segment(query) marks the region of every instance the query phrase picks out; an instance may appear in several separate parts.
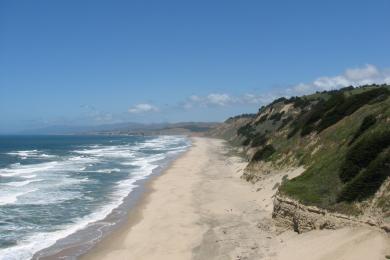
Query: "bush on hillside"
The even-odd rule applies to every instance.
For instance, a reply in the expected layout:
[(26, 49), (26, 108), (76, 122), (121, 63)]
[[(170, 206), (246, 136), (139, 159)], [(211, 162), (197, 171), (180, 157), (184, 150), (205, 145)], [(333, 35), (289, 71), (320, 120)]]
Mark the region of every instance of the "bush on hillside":
[(240, 135), (244, 136), (248, 138), (249, 138), (253, 137), (253, 133), (255, 130), (255, 128), (249, 123), (241, 127), (237, 130), (237, 134)]
[(293, 103), (294, 108), (300, 108), (302, 109), (309, 105), (310, 105), (310, 101), (308, 99), (299, 97), (295, 97), (291, 98), (294, 104)]
[(390, 146), (390, 131), (385, 132), (377, 132), (363, 139), (355, 145), (350, 148), (346, 155), (346, 159), (341, 167), (340, 175), (339, 173), (340, 178), (343, 182), (347, 182), (353, 179), (360, 171), (368, 166), (372, 160), (374, 160), (377, 156), (380, 153), (386, 148)]
[(259, 133), (255, 134), (255, 135), (252, 140), (251, 147), (256, 147), (264, 145), (267, 141), (265, 134)]
[(367, 104), (371, 104), (375, 102), (382, 101), (383, 99), (388, 97), (390, 93), (388, 89), (384, 88), (377, 88), (358, 94), (353, 95), (347, 98), (342, 102), (336, 104), (334, 108), (326, 113), (318, 126), (317, 131), (320, 132), (344, 118), (346, 116), (350, 115), (363, 106)]
[(377, 120), (376, 119), (374, 115), (367, 115), (363, 120), (358, 130), (354, 135), (350, 142), (349, 141), (349, 145), (351, 144), (357, 139), (368, 129), (375, 124)]
[(226, 121), (225, 119), (225, 123), (228, 123), (237, 119), (246, 118), (255, 118), (256, 116), (256, 114), (252, 114), (246, 113), (247, 114), (236, 115), (238, 116), (229, 117)]
[(289, 139), (293, 137), (300, 129), (300, 127), (298, 126), (294, 126), (292, 130), (288, 133), (287, 138)]
[(345, 117), (350, 115), (363, 106), (367, 104), (370, 104), (384, 100), (390, 95), (390, 91), (384, 87), (379, 87), (361, 93), (352, 95), (346, 98), (343, 91), (334, 91), (328, 92), (332, 96), (326, 101), (321, 101), (316, 105), (313, 108), (308, 114), (307, 118), (302, 126), (301, 136), (304, 136), (314, 131), (320, 132), (342, 120)]
[(280, 121), (284, 113), (284, 111), (282, 112), (275, 113), (270, 116), (269, 120), (278, 121)]
[(338, 198), (338, 201), (345, 201), (349, 202), (356, 201), (361, 201), (374, 195), (380, 187), (385, 180), (390, 176), (390, 152), (389, 150), (383, 154), (379, 156), (369, 164), (368, 168), (362, 171), (350, 182), (343, 188)]
[(257, 125), (262, 123), (266, 121), (267, 120), (267, 116), (269, 115), (266, 114), (262, 116), (261, 116), (259, 120), (255, 123)]
[(345, 98), (343, 93), (341, 92), (336, 92), (332, 93), (330, 98), (326, 101), (322, 101), (322, 100), (317, 103), (309, 113), (306, 120), (303, 124), (301, 134), (301, 136), (309, 135), (312, 131), (317, 130), (317, 122), (322, 122), (323, 119), (327, 112), (328, 111), (333, 108), (344, 102)]
[(293, 117), (292, 116), (288, 116), (288, 117), (283, 119), (282, 122), (282, 123), (278, 129), (277, 129), (278, 131), (285, 127), (285, 126), (293, 120)]
[(250, 144), (251, 140), (252, 139), (246, 138), (242, 143), (243, 146), (248, 146)]
[(274, 147), (271, 145), (266, 145), (261, 149), (256, 152), (252, 158), (252, 161), (259, 161), (268, 159), (275, 151)]
[(287, 101), (287, 98), (283, 97), (279, 97), (281, 98), (276, 99), (271, 103), (269, 103), (271, 104), (267, 106), (271, 106), (275, 104), (280, 102), (284, 102)]

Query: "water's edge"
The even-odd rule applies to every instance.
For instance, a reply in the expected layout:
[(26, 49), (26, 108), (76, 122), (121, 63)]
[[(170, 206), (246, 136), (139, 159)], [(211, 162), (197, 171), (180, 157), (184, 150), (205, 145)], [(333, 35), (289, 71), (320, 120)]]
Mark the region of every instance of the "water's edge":
[(189, 139), (189, 145), (185, 150), (173, 155), (168, 155), (168, 157), (158, 162), (159, 166), (152, 170), (152, 173), (145, 178), (138, 180), (134, 183), (135, 187), (123, 200), (121, 204), (105, 217), (105, 218), (89, 224), (84, 228), (78, 230), (70, 235), (60, 239), (53, 245), (35, 253), (32, 258), (34, 260), (46, 260), (59, 259), (72, 260), (77, 259), (91, 250), (103, 239), (126, 223), (131, 210), (140, 202), (142, 197), (147, 190), (145, 188), (148, 183), (153, 181), (157, 177), (161, 175), (176, 160), (184, 154), (190, 149), (192, 144)]

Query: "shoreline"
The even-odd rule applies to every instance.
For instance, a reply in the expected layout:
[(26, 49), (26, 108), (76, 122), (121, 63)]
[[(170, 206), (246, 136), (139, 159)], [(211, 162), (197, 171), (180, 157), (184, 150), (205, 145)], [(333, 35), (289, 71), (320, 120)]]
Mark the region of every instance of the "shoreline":
[(275, 187), (286, 174), (291, 177), (296, 176), (302, 170), (284, 171), (266, 176), (263, 180), (254, 185), (240, 179), (245, 164), (240, 158), (230, 156), (224, 141), (219, 139), (191, 137), (192, 146), (175, 160), (159, 175), (145, 184), (145, 191), (135, 207), (129, 213), (128, 218), (122, 226), (108, 235), (94, 247), (79, 259), (86, 260), (149, 259), (163, 259), (175, 260), (192, 259), (196, 260), (211, 259), (268, 259), (272, 260), (325, 259), (377, 259), (381, 259), (390, 254), (389, 237), (375, 230), (368, 228), (344, 228), (337, 230), (312, 231), (304, 234), (297, 234), (291, 231), (280, 232), (276, 230), (272, 220), (273, 196), (276, 192)]
[[(151, 183), (165, 172), (173, 162), (188, 152), (191, 146), (191, 144), (186, 150), (162, 160), (158, 167), (153, 169), (151, 174), (145, 178), (137, 180), (134, 184), (135, 186), (133, 190), (123, 199), (122, 203), (104, 218), (94, 222), (89, 223), (87, 226), (67, 236), (60, 239), (54, 244), (37, 252), (33, 255), (32, 260), (43, 260), (66, 259), (78, 259), (89, 253), (93, 249), (104, 240), (119, 231), (132, 217), (131, 215), (138, 212), (137, 208), (142, 205), (144, 200), (148, 193), (152, 192), (150, 188)], [(96, 233), (100, 233), (97, 238)], [(92, 232), (96, 234), (91, 235)]]
[[(273, 235), (271, 230), (252, 230), (247, 227), (258, 225), (259, 218), (254, 214), (259, 213), (265, 217), (271, 214), (271, 195), (266, 202), (260, 200), (254, 187), (240, 178), (241, 173), (246, 164), (241, 158), (228, 156), (225, 141), (218, 139), (193, 137), (191, 148), (178, 158), (161, 174), (147, 184), (147, 189), (137, 206), (132, 209), (126, 222), (120, 229), (113, 232), (107, 236), (88, 252), (80, 258), (84, 260), (115, 259), (214, 259), (221, 257), (228, 257), (232, 259), (236, 256), (246, 254), (254, 259), (260, 257), (264, 254), (271, 256), (276, 253), (269, 250), (271, 248), (268, 237)], [(241, 236), (253, 237), (253, 241), (244, 240), (238, 248), (234, 242)], [(225, 194), (220, 192), (223, 185), (228, 184), (230, 194)], [(209, 245), (219, 240), (217, 251)], [(226, 238), (227, 230), (232, 231), (231, 238)], [(214, 222), (213, 218), (218, 219), (223, 218), (220, 224)], [(253, 247), (248, 254), (242, 250)], [(218, 168), (214, 169), (209, 166), (217, 164)], [(233, 223), (238, 223), (237, 227), (231, 227)], [(216, 228), (220, 234), (214, 234)], [(183, 175), (185, 170), (189, 175)], [(219, 186), (215, 191), (214, 185)], [(248, 213), (247, 217), (241, 213)], [(213, 198), (207, 198), (212, 194)], [(224, 196), (229, 195), (228, 200)], [(241, 223), (245, 225), (244, 230)], [(234, 233), (235, 228), (238, 234)]]
[(100, 241), (96, 244), (88, 251), (81, 255), (79, 259), (84, 260), (89, 260), (100, 259), (103, 253), (108, 249), (109, 251), (116, 248), (116, 243), (121, 240), (124, 240), (125, 238), (135, 225), (142, 221), (144, 215), (143, 211), (151, 200), (151, 196), (156, 190), (155, 183), (168, 172), (175, 162), (186, 156), (190, 151), (193, 147), (194, 143), (193, 137), (189, 137), (191, 141), (191, 146), (185, 151), (180, 154), (175, 158), (170, 161), (158, 174), (154, 174), (150, 179), (144, 180), (145, 182), (143, 186), (142, 194), (140, 196), (133, 207), (129, 210), (127, 218), (123, 223), (114, 230), (108, 234)]
[(159, 172), (154, 174), (149, 178), (143, 180), (143, 185), (139, 187), (141, 190), (139, 195), (134, 204), (127, 213), (127, 218), (114, 229), (109, 233), (104, 236), (102, 240), (98, 242), (91, 248), (87, 251), (80, 255), (80, 259), (95, 259), (93, 254), (100, 254), (97, 250), (101, 250), (101, 247), (109, 246), (110, 242), (114, 238), (115, 240), (122, 239), (127, 233), (131, 231), (131, 228), (142, 220), (143, 213), (142, 212), (145, 207), (150, 199), (150, 194), (154, 192), (153, 184), (169, 169), (174, 162), (184, 156), (188, 153), (192, 146), (192, 144), (188, 149), (169, 161)]

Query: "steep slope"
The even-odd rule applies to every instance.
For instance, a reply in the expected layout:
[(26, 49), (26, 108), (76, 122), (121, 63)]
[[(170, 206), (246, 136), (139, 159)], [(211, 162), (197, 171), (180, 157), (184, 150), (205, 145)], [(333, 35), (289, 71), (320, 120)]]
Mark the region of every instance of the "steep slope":
[(290, 180), (286, 179), (279, 188), (278, 194), (295, 200), (306, 205), (315, 206), (328, 210), (354, 215), (375, 214), (386, 220), (390, 219), (390, 187), (389, 183), (390, 167), (390, 85), (368, 85), (357, 88), (350, 87), (338, 90), (324, 92), (302, 97), (282, 98), (276, 100), (270, 104), (259, 109), (257, 115), (243, 116), (230, 119), (212, 131), (213, 136), (220, 136), (239, 146), (243, 154), (248, 158), (249, 162), (243, 177), (249, 181), (255, 182), (274, 169), (282, 169), (304, 166), (306, 170), (299, 176)]

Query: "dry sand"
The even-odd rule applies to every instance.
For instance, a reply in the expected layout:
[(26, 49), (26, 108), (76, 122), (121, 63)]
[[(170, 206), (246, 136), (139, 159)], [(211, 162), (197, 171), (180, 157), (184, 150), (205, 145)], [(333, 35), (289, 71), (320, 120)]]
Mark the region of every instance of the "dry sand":
[(385, 259), (385, 254), (390, 254), (388, 237), (383, 233), (366, 228), (352, 229), (343, 229), (335, 231), (315, 231), (300, 235), (290, 232), (277, 235), (273, 227), (271, 216), (272, 208), (272, 197), (283, 176), (287, 174), (295, 177), (302, 169), (292, 172), (274, 174), (255, 185), (246, 182), (239, 178), (246, 163), (228, 154), (228, 149), (221, 140), (205, 138), (193, 138), (193, 147), (176, 161), (160, 176), (151, 182), (144, 197), (138, 206), (131, 211), (128, 223), (107, 237), (82, 259), (92, 260), (151, 259), (155, 260), (216, 259), (273, 259), (277, 260), (328, 259)]

